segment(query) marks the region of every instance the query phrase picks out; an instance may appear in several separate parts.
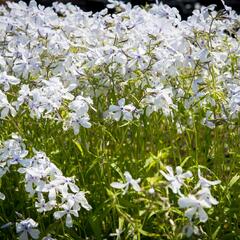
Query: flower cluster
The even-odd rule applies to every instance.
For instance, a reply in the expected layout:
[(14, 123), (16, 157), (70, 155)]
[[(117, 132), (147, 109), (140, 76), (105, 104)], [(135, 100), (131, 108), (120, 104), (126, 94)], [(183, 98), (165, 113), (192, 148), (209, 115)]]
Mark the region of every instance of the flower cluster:
[[(32, 118), (48, 118), (63, 123), (64, 129), (73, 128), (75, 134), (79, 134), (79, 127), (91, 128), (89, 109), (100, 112), (99, 116), (106, 116), (117, 121), (122, 120), (131, 121), (143, 114), (149, 116), (154, 112), (159, 112), (166, 116), (173, 116), (180, 106), (184, 106), (185, 110), (203, 111), (202, 124), (213, 129), (216, 125), (216, 120), (232, 120), (237, 117), (240, 110), (239, 103), (239, 84), (237, 80), (238, 68), (233, 71), (234, 59), (239, 58), (238, 43), (238, 38), (233, 36), (240, 33), (228, 34), (228, 29), (233, 29), (238, 15), (228, 7), (226, 12), (216, 12), (213, 5), (194, 11), (192, 16), (183, 22), (177, 10), (162, 4), (154, 4), (147, 10), (112, 0), (108, 8), (118, 8), (117, 14), (109, 15), (107, 9), (95, 14), (87, 13), (72, 5), (55, 4), (50, 8), (45, 9), (31, 1), (28, 7), (24, 2), (16, 3), (8, 3), (6, 7), (2, 6), (0, 10), (1, 32), (0, 67), (3, 71), (0, 75), (0, 113), (1, 119), (18, 116), (29, 113)], [(104, 99), (109, 105), (104, 107), (97, 104), (99, 99)]]
[[(21, 138), (15, 134), (13, 134), (12, 139), (5, 141), (0, 151), (0, 163), (1, 161), (0, 169), (1, 177), (10, 170), (11, 165), (17, 165), (18, 167), (17, 171), (25, 176), (25, 189), (30, 197), (36, 196), (35, 207), (39, 213), (44, 213), (55, 209), (54, 216), (57, 220), (65, 215), (66, 215), (66, 226), (71, 227), (73, 226), (71, 215), (78, 217), (78, 213), (82, 207), (87, 210), (91, 210), (91, 207), (88, 202), (83, 191), (80, 191), (73, 178), (65, 177), (55, 164), (51, 162), (44, 152), (39, 152), (34, 150), (35, 155), (31, 158), (27, 158), (28, 152), (25, 148), (25, 146)], [(1, 199), (5, 199), (5, 195), (1, 193)]]
[(180, 190), (184, 184), (184, 180), (193, 176), (191, 170), (184, 173), (180, 166), (176, 167), (176, 176), (174, 173), (172, 167), (168, 166), (166, 167), (168, 174), (161, 170), (161, 173), (165, 178), (168, 182), (168, 187), (172, 189), (173, 193), (177, 194), (179, 195), (178, 204), (180, 208), (186, 208), (185, 215), (189, 221), (186, 229), (185, 229), (187, 236), (191, 236), (193, 233), (197, 233), (197, 226), (194, 226), (194, 221), (199, 219), (199, 222), (205, 222), (208, 220), (208, 216), (204, 208), (210, 209), (213, 205), (218, 205), (218, 201), (211, 195), (211, 187), (215, 185), (220, 184), (221, 181), (217, 180), (213, 181), (208, 180), (201, 175), (200, 169), (198, 169), (198, 176), (199, 180), (195, 187), (194, 186), (193, 192), (185, 196)]
[[(64, 218), (66, 227), (73, 227), (73, 217), (79, 217), (80, 208), (91, 209), (84, 192), (79, 189), (76, 177), (66, 177), (46, 154), (61, 150), (64, 143), (70, 160), (78, 158), (77, 152), (73, 151), (67, 144), (74, 141), (83, 157), (83, 180), (92, 189), (91, 194), (96, 194), (93, 205), (100, 205), (99, 209), (93, 213), (86, 224), (90, 228), (82, 230), (78, 224), (78, 233), (91, 231), (97, 234), (104, 228), (103, 234), (119, 238), (138, 238), (142, 234), (148, 238), (161, 238), (162, 231), (166, 235), (174, 224), (173, 218), (179, 213), (186, 216), (179, 221), (188, 222), (183, 231), (189, 236), (199, 233), (200, 229), (197, 223), (204, 223), (209, 219), (208, 210), (219, 203), (212, 195), (214, 188), (221, 181), (210, 181), (203, 177), (199, 168), (197, 181), (190, 170), (185, 172), (179, 165), (174, 169), (168, 165), (165, 170), (158, 171), (166, 163), (173, 162), (184, 165), (192, 156), (199, 167), (202, 159), (209, 156), (225, 160), (225, 155), (238, 160), (237, 148), (234, 144), (234, 139), (238, 132), (240, 105), (240, 49), (239, 15), (224, 4), (225, 10), (217, 11), (213, 5), (196, 9), (187, 20), (182, 20), (178, 10), (161, 3), (153, 4), (143, 8), (114, 0), (109, 0), (107, 8), (98, 13), (86, 12), (71, 4), (54, 3), (51, 7), (44, 8), (32, 0), (28, 5), (23, 2), (10, 2), (0, 6), (0, 124), (3, 128), (0, 137), (1, 141), (14, 132), (19, 132), (26, 141), (14, 133), (11, 139), (0, 143), (0, 178), (12, 171), (23, 179), (25, 190), (34, 203), (35, 208), (39, 215), (51, 212), (56, 220)], [(120, 182), (112, 182), (110, 186), (121, 191), (123, 195), (132, 189), (138, 194), (126, 196), (130, 202), (137, 195), (132, 205), (115, 201), (118, 194), (108, 189), (111, 168), (118, 165), (129, 170), (124, 173)], [(39, 238), (38, 224), (29, 218), (16, 224), (20, 239)], [(162, 214), (170, 221), (170, 226), (158, 227)], [(46, 153), (34, 149), (39, 140), (46, 146)], [(148, 165), (144, 160), (158, 152), (162, 153)], [(0, 200), (3, 205), (8, 191), (1, 187)], [(178, 238), (177, 227), (168, 239)], [(221, 144), (217, 136), (227, 138), (227, 143)], [(106, 189), (109, 196), (114, 196), (114, 201), (106, 200)], [(31, 148), (27, 143), (31, 134), (33, 142)], [(161, 150), (170, 147), (171, 156)], [(74, 161), (66, 163), (75, 171)], [(134, 178), (139, 172), (145, 170), (139, 178)], [(65, 130), (63, 144), (61, 129)], [(109, 208), (115, 217), (109, 216)], [(77, 141), (74, 140), (72, 132), (76, 135)], [(203, 146), (199, 146), (200, 141), (204, 141)], [(234, 181), (239, 179), (237, 173)], [(228, 166), (226, 171), (231, 174)], [(51, 239), (50, 235), (44, 239)]]

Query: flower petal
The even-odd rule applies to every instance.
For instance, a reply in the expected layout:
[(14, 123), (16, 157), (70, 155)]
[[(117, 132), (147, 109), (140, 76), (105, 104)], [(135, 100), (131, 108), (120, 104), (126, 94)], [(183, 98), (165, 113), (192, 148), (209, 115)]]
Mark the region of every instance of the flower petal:
[(199, 218), (200, 222), (206, 222), (208, 220), (208, 216), (204, 209), (203, 208), (199, 208), (198, 212), (199, 214)]
[(126, 187), (126, 182), (125, 184), (117, 182), (113, 182), (112, 184), (111, 182), (111, 187), (118, 189), (122, 189)]
[(37, 229), (29, 229), (28, 233), (29, 231), (29, 233), (33, 239), (38, 239), (40, 234), (40, 231)]

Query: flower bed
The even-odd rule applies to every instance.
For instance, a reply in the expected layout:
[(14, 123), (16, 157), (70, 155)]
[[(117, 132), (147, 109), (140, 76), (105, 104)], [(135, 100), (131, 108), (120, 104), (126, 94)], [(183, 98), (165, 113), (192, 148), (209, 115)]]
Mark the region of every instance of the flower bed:
[(240, 161), (239, 142), (240, 82), (240, 47), (240, 17), (229, 7), (217, 12), (213, 5), (196, 10), (187, 21), (182, 21), (177, 9), (161, 4), (155, 4), (145, 9), (111, 0), (107, 8), (115, 8), (115, 14), (109, 14), (107, 9), (94, 14), (82, 10), (70, 4), (55, 4), (50, 8), (44, 8), (31, 1), (28, 7), (24, 2), (6, 4), (0, 7), (0, 204), (0, 239), (7, 239), (131, 239), (182, 239), (186, 237), (206, 239), (237, 239), (240, 235), (240, 186), (239, 179)]

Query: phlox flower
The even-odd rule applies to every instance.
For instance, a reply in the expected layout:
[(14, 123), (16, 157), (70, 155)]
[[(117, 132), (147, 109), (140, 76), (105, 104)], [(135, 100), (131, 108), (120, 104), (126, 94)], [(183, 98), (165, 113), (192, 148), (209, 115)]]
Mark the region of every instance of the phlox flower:
[(40, 231), (37, 229), (35, 229), (38, 225), (33, 219), (29, 218), (25, 220), (24, 220), (19, 223), (16, 223), (16, 232), (20, 234), (19, 237), (20, 240), (28, 240), (28, 235), (29, 235), (34, 239), (38, 239), (39, 237)]
[(195, 190), (200, 187), (201, 187), (201, 189), (193, 195), (194, 194), (190, 194), (187, 196), (181, 196), (181, 197), (178, 201), (179, 207), (182, 208), (188, 208), (185, 212), (185, 216), (191, 221), (192, 221), (193, 217), (198, 218), (200, 222), (205, 222), (208, 220), (208, 216), (204, 209), (207, 208), (211, 208), (213, 204), (214, 205), (218, 205), (218, 201), (212, 196), (210, 191), (210, 187), (216, 185), (220, 183), (220, 181), (210, 181), (202, 177), (201, 174), (200, 169), (198, 169), (198, 173), (199, 181), (194, 189)]
[(26, 167), (31, 165), (31, 159), (26, 159), (24, 158), (28, 155), (28, 151), (26, 150), (22, 150), (22, 152), (13, 154), (13, 158), (11, 160), (10, 158), (9, 165), (11, 165), (20, 164), (21, 166)]
[(111, 187), (118, 189), (122, 189), (124, 190), (123, 195), (128, 191), (130, 184), (136, 192), (140, 192), (141, 190), (140, 185), (139, 187), (140, 179), (141, 178), (136, 179), (136, 180), (132, 178), (131, 174), (130, 174), (127, 170), (124, 174), (126, 181), (126, 183), (116, 182), (111, 183)]
[(22, 154), (26, 156), (27, 153), (24, 148), (26, 148), (25, 147), (22, 142), (22, 139), (16, 135), (14, 134), (13, 134), (11, 139), (4, 142), (2, 148), (0, 148), (0, 162), (4, 162), (11, 161), (17, 156), (23, 155)]
[(165, 114), (163, 115), (169, 116), (172, 112), (172, 108), (176, 108), (176, 107), (173, 103), (172, 99), (173, 93), (171, 88), (164, 88), (161, 84), (153, 88), (147, 88), (146, 91), (146, 95), (147, 95), (142, 101), (142, 103), (145, 107), (146, 105), (146, 112), (147, 116), (149, 116), (154, 112), (156, 112), (160, 110)]
[(163, 172), (165, 171), (160, 170), (160, 172), (166, 179), (169, 182), (168, 187), (172, 189), (173, 193), (177, 193), (181, 195), (180, 189), (183, 184), (185, 179), (190, 178), (192, 177), (192, 173), (189, 171), (188, 171), (184, 173), (182, 168), (181, 166), (177, 166), (176, 169), (176, 174), (175, 176), (172, 167), (168, 166), (167, 165), (166, 170), (169, 172), (167, 173)]
[(75, 135), (77, 135), (81, 126), (85, 128), (90, 128), (92, 124), (89, 122), (90, 120), (89, 116), (86, 112), (84, 115), (80, 115), (77, 113), (74, 112), (69, 114), (69, 118), (65, 123), (64, 128), (65, 130), (69, 128), (70, 127), (72, 127)]
[(38, 212), (43, 213), (41, 212), (46, 212), (52, 210), (55, 205), (56, 205), (56, 201), (51, 200), (47, 202), (45, 200), (42, 194), (39, 194), (38, 198), (38, 202), (35, 202), (35, 207), (36, 207)]
[(205, 222), (208, 220), (208, 216), (204, 209), (207, 208), (211, 208), (211, 204), (210, 204), (203, 199), (199, 199), (195, 196), (190, 194), (186, 197), (182, 197), (178, 200), (178, 204), (180, 208), (187, 208), (187, 210), (185, 212), (185, 216), (191, 221), (192, 221), (194, 214), (197, 219), (198, 217), (200, 222)]
[(199, 190), (196, 194), (196, 195), (198, 198), (199, 199), (206, 201), (208, 204), (213, 205), (217, 205), (218, 203), (218, 201), (212, 196), (209, 188), (203, 188)]
[(77, 210), (73, 210), (71, 206), (72, 205), (66, 204), (64, 204), (60, 207), (64, 210), (54, 212), (54, 215), (55, 219), (59, 219), (66, 215), (66, 222), (65, 222), (67, 227), (70, 228), (74, 225), (73, 224), (71, 214), (75, 216), (76, 217), (78, 217), (78, 212)]
[(75, 210), (79, 211), (81, 208), (82, 207), (89, 211), (90, 210), (92, 209), (91, 205), (88, 202), (85, 196), (85, 193), (81, 191), (80, 191), (76, 193), (69, 193), (64, 196), (63, 195), (62, 201), (65, 202), (65, 201), (70, 205), (68, 206), (72, 206), (72, 209)]
[(70, 188), (73, 193), (77, 193), (79, 190), (78, 186), (75, 183), (74, 179), (72, 178), (61, 176), (55, 176), (57, 177), (53, 180), (51, 182), (52, 185), (56, 186), (57, 189), (61, 192), (63, 196), (68, 194), (68, 191)]
[(123, 98), (118, 101), (118, 105), (111, 105), (109, 106), (109, 110), (107, 112), (107, 117), (111, 118), (117, 121), (119, 121), (121, 118), (121, 116), (123, 120), (130, 121), (133, 119), (133, 112), (134, 112), (136, 108), (131, 104), (125, 105), (125, 98)]
[(212, 181), (208, 180), (201, 175), (201, 171), (202, 170), (198, 169), (198, 176), (199, 180), (195, 188), (196, 189), (200, 187), (203, 188), (210, 188), (212, 186), (217, 185), (221, 183), (221, 181), (219, 180)]
[(10, 85), (16, 85), (20, 83), (20, 80), (17, 78), (13, 76), (7, 75), (7, 73), (6, 72), (2, 72), (1, 74), (0, 72), (0, 85), (3, 85), (3, 89), (6, 93), (10, 88)]

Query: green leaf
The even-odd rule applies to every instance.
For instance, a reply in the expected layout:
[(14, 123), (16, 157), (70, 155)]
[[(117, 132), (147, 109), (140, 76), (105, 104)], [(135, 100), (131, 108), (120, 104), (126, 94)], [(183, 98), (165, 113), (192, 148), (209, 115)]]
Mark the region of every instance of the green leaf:
[(184, 166), (188, 160), (189, 160), (193, 157), (189, 156), (186, 156), (188, 157), (184, 158), (183, 162), (179, 165), (182, 167), (184, 167)]
[(216, 238), (218, 233), (221, 228), (221, 226), (218, 226), (214, 233), (212, 235), (212, 240), (216, 239), (218, 238)]
[(121, 177), (123, 180), (124, 178), (124, 177), (120, 168), (114, 163), (112, 163), (111, 166)]
[(155, 233), (150, 233), (142, 229), (138, 229), (138, 230), (143, 236), (152, 237), (160, 237), (160, 235)]
[(82, 156), (84, 156), (84, 152), (82, 147), (80, 143), (78, 141), (74, 140), (72, 140), (79, 150)]
[(229, 188), (231, 188), (240, 178), (240, 177), (237, 173), (230, 181), (229, 184)]

